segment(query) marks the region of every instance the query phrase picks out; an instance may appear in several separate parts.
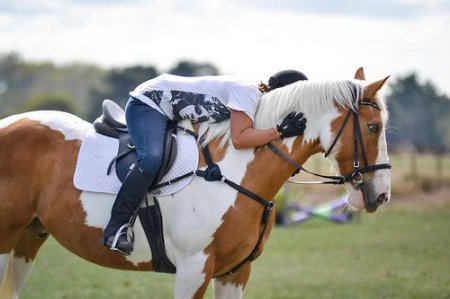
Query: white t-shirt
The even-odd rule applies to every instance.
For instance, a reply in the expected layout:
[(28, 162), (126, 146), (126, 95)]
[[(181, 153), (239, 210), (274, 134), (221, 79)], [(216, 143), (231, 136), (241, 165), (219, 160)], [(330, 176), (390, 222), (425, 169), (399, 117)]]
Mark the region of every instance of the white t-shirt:
[(167, 74), (163, 74), (155, 78), (144, 82), (131, 91), (130, 95), (147, 104), (165, 115), (172, 120), (189, 119), (196, 122), (218, 122), (229, 118), (229, 109), (245, 112), (253, 121), (261, 94), (257, 87), (242, 82), (231, 76), (215, 76), (185, 77)]

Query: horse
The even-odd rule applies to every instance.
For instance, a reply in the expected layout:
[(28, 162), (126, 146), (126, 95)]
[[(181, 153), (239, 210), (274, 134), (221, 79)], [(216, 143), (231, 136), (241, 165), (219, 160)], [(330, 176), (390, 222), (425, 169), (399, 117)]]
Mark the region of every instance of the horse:
[[(203, 298), (209, 283), (213, 282), (214, 298), (241, 298), (251, 272), (251, 261), (260, 255), (269, 236), (274, 222), (273, 204), (272, 200), (285, 182), (311, 156), (317, 153), (325, 153), (339, 175), (330, 177), (334, 183), (345, 184), (348, 191), (348, 201), (351, 208), (371, 212), (390, 200), (390, 174), (385, 131), (388, 116), (385, 103), (378, 93), (389, 77), (370, 83), (365, 81), (364, 71), (360, 67), (352, 80), (314, 82), (303, 81), (263, 94), (255, 118), (254, 127), (262, 129), (272, 127), (291, 111), (303, 112), (308, 122), (303, 135), (273, 142), (272, 147), (262, 146), (254, 149), (236, 150), (229, 138), (229, 121), (213, 124), (204, 123), (196, 130), (207, 135), (199, 149), (198, 169), (205, 169), (208, 165), (201, 148), (207, 144), (211, 160), (218, 165), (227, 180), (237, 183), (238, 189), (232, 188), (221, 180), (210, 182), (196, 175), (189, 185), (175, 194), (158, 198), (162, 215), (166, 255), (176, 268), (174, 298)], [(18, 298), (21, 289), (29, 276), (38, 251), (50, 234), (64, 247), (81, 258), (101, 266), (127, 270), (154, 271), (154, 266), (151, 253), (138, 219), (135, 225), (135, 249), (130, 256), (124, 256), (101, 245), (102, 232), (108, 222), (115, 195), (82, 191), (74, 187), (73, 176), (82, 137), (91, 128), (91, 124), (71, 114), (55, 111), (36, 111), (10, 116), (0, 121), (0, 298)]]

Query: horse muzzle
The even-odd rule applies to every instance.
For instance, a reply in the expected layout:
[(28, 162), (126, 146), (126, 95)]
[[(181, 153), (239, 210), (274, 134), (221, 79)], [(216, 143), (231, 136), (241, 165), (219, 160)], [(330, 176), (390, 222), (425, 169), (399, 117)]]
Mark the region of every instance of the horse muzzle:
[(372, 213), (376, 211), (380, 205), (390, 200), (390, 196), (389, 192), (376, 192), (374, 185), (371, 180), (367, 180), (363, 182), (354, 186), (347, 199), (349, 204), (356, 209), (359, 210), (365, 209), (368, 213)]
[(390, 194), (387, 192), (376, 192), (373, 182), (371, 180), (367, 180), (354, 187), (357, 189), (359, 189), (362, 194), (364, 205), (365, 210), (369, 213), (373, 213), (377, 210), (379, 206), (386, 202), (389, 202), (390, 198)]

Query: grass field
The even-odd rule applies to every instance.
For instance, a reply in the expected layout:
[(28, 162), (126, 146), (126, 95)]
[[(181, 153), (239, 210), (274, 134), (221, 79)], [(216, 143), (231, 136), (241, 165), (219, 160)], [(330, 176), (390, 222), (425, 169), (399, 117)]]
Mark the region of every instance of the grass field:
[[(314, 219), (299, 225), (275, 228), (262, 256), (253, 263), (253, 272), (244, 297), (248, 298), (318, 298), (387, 298), (450, 298), (450, 187), (443, 185), (429, 193), (422, 192), (417, 186), (413, 189), (398, 176), (392, 184), (398, 183), (392, 203), (373, 214), (361, 214), (360, 220), (347, 224), (336, 224), (320, 219)], [(40, 251), (33, 273), (20, 298), (28, 299), (85, 298), (93, 299), (171, 298), (173, 293), (174, 276), (142, 272), (130, 272), (107, 269), (86, 262), (66, 251), (51, 238)], [(302, 197), (311, 200), (306, 194), (311, 193), (303, 191)], [(329, 191), (318, 191), (312, 193), (322, 195)], [(212, 293), (209, 289), (207, 298), (212, 298)]]
[[(436, 298), (450, 298), (450, 202), (446, 200), (432, 200), (428, 203), (417, 203), (417, 200), (427, 200), (427, 195), (421, 199), (416, 198), (414, 203), (402, 202), (393, 203), (388, 207), (372, 215), (363, 214), (359, 222), (343, 225), (333, 224), (324, 220), (316, 219), (300, 225), (286, 228), (275, 228), (263, 254), (253, 265), (253, 273), (246, 291), (245, 298)], [(32, 275), (24, 291), (22, 298), (100, 298), (172, 298), (174, 276), (142, 272), (129, 272), (106, 269), (86, 262), (62, 249), (52, 238), (44, 246), (39, 255)], [(440, 191), (437, 196), (447, 196), (447, 192)], [(210, 291), (207, 298), (211, 298)]]

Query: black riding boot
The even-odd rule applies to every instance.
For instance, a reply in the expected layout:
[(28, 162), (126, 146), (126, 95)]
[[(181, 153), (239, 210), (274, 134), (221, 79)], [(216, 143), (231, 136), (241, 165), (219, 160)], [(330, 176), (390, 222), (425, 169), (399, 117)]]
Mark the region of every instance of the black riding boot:
[(154, 180), (154, 177), (145, 172), (137, 163), (133, 168), (125, 179), (117, 196), (111, 212), (111, 218), (107, 226), (104, 231), (104, 245), (113, 250), (121, 252), (125, 255), (129, 255), (133, 250), (133, 237), (129, 235), (129, 230), (132, 229), (129, 223), (133, 214), (146, 195)]

